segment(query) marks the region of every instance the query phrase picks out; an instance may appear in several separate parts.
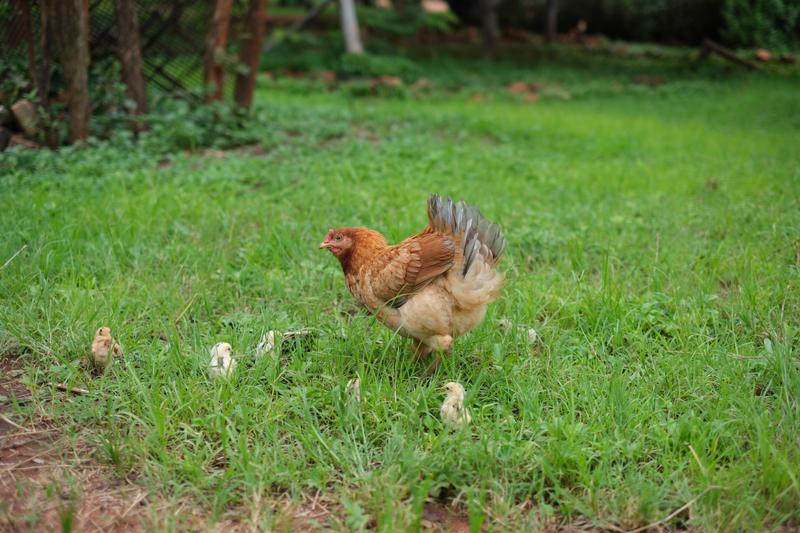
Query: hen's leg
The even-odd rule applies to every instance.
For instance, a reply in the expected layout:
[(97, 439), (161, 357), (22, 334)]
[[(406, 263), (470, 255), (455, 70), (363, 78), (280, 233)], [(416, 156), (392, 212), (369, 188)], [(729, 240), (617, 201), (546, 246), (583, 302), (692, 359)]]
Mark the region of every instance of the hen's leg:
[(449, 353), (451, 349), (453, 338), (449, 335), (442, 335), (440, 336), (434, 336), (429, 339), (428, 342), (432, 347), (437, 352), (432, 363), (426, 371), (426, 375), (430, 376), (435, 373), (439, 366), (441, 361), (441, 355), (444, 353)]
[(453, 339), (451, 335), (437, 335), (429, 338), (427, 344), (433, 349), (444, 352), (449, 352), (451, 348)]
[(414, 355), (417, 359), (421, 359), (428, 356), (432, 352), (432, 348), (418, 339), (412, 338), (412, 351)]

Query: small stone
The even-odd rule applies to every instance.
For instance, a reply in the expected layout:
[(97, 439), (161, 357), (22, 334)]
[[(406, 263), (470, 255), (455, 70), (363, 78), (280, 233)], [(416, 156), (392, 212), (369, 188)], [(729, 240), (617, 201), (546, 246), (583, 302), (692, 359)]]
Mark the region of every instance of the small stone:
[(528, 328), (527, 333), (527, 335), (528, 343), (532, 345), (537, 343), (539, 338), (537, 333), (535, 329), (533, 328)]
[(32, 149), (36, 149), (40, 146), (35, 142), (30, 140), (19, 134), (13, 134), (10, 138), (8, 145), (9, 147), (14, 146), (21, 146), (25, 148)]
[(22, 130), (27, 135), (31, 137), (37, 132), (37, 114), (36, 107), (30, 100), (22, 99), (14, 103), (11, 108), (14, 117)]
[(500, 330), (505, 331), (509, 331), (511, 330), (513, 325), (511, 321), (505, 318), (504, 318), (497, 321), (497, 326)]
[(273, 329), (263, 334), (256, 347), (256, 356), (260, 357), (266, 354), (272, 355), (275, 349), (276, 343), (276, 333)]

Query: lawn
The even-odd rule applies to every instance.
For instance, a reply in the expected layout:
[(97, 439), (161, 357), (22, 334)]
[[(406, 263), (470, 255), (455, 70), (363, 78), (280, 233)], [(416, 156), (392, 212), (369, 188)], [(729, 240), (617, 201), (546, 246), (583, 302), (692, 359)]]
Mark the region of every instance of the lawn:
[[(446, 515), (450, 525), (518, 531), (565, 525), (627, 530), (658, 522), (666, 527), (731, 531), (800, 526), (800, 98), (797, 75), (738, 74), (716, 64), (697, 71), (665, 68), (661, 87), (633, 85), (630, 75), (659, 68), (620, 60), (592, 68), (580, 64), (449, 62), (430, 59), (419, 63), (434, 87), (429, 92), (360, 97), (357, 83), (332, 91), (305, 79), (262, 80), (245, 148), (181, 150), (161, 138), (193, 143), (195, 122), (166, 121), (138, 144), (124, 137), (58, 152), (16, 152), (0, 156), (0, 342), (6, 379), (19, 381), (0, 396), (4, 415), (24, 428), (46, 428), (51, 478), (27, 481), (21, 467), (5, 457), (0, 524), (37, 528), (55, 508), (62, 524), (85, 524), (86, 468), (99, 473), (101, 487), (129, 487), (119, 508), (145, 528), (232, 527), (412, 530)], [(424, 227), (426, 197), (433, 192), (472, 202), (504, 229), (506, 286), (481, 327), (460, 340), (433, 377), (407, 353), (408, 344), (355, 307), (336, 260), (316, 248), (330, 226), (369, 225), (396, 241)], [(447, 431), (438, 419), (442, 385), (452, 379), (464, 384), (474, 422), (462, 431)], [(126, 353), (96, 378), (85, 365), (94, 330), (109, 325)], [(255, 345), (266, 330), (314, 329), (314, 342), (289, 346), (284, 356), (255, 358)], [(208, 378), (209, 348), (219, 340), (232, 343), (239, 366), (230, 380)], [(538, 102), (505, 91), (506, 82), (545, 81)], [(349, 402), (345, 384), (359, 376), (362, 403)], [(88, 395), (59, 391), (47, 383), (87, 388)], [(527, 344), (528, 327), (537, 329), (538, 343)]]

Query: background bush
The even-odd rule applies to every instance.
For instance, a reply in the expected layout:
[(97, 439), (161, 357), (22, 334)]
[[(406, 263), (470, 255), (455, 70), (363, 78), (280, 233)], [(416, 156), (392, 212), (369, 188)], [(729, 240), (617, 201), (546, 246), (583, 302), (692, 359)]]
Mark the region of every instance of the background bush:
[[(788, 49), (800, 45), (800, 1), (796, 0), (559, 0), (559, 31), (565, 32), (576, 26), (579, 20), (587, 21), (589, 33), (599, 33), (615, 39), (697, 45), (705, 38), (718, 39), (729, 45), (743, 47), (765, 47), (775, 49)], [(500, 17), (504, 26), (520, 26), (533, 31), (544, 31), (546, 22), (546, 0), (504, 0), (500, 6)], [(479, 24), (478, 0), (448, 0), (451, 7), (467, 24)]]
[(800, 2), (796, 0), (726, 0), (723, 11), (724, 25), (723, 33), (725, 40), (735, 45), (746, 46), (759, 46), (777, 49), (784, 49), (797, 46), (800, 41)]

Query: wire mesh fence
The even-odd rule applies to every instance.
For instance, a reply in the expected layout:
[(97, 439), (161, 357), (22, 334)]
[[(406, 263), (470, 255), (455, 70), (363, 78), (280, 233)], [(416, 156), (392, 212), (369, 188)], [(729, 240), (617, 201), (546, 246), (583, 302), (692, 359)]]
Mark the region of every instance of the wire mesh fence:
[[(213, 0), (137, 0), (137, 6), (144, 75), (150, 92), (168, 93), (199, 101), (203, 91), (203, 56), (206, 32), (213, 5)], [(0, 61), (0, 73), (3, 77), (14, 76), (17, 84), (35, 86), (34, 78), (42, 68), (50, 68), (53, 81), (50, 91), (58, 92), (58, 54), (52, 49), (43, 54), (43, 46), (48, 46), (43, 36), (47, 23), (42, 17), (41, 0), (13, 0), (0, 3), (0, 45), (3, 51)], [(117, 52), (117, 32), (113, 0), (88, 0), (90, 51), (94, 76), (114, 75)], [(232, 43), (243, 21), (244, 2), (234, 2), (230, 33)], [(42, 65), (42, 58), (52, 57), (52, 64)], [(227, 70), (232, 73), (233, 66), (229, 66)], [(227, 76), (229, 82), (233, 76)]]

